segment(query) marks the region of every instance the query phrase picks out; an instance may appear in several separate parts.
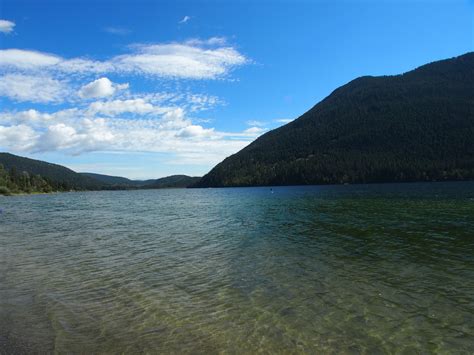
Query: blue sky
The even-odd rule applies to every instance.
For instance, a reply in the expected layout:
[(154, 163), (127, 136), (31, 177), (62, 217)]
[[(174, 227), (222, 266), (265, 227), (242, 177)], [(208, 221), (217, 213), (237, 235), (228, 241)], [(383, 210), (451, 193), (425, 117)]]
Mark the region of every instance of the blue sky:
[(463, 54), (474, 49), (474, 2), (465, 0), (333, 1), (136, 1), (0, 0), (0, 150), (64, 165), (76, 170), (139, 178), (153, 178), (180, 173), (201, 176), (225, 157), (238, 151), (261, 134), (301, 115), (336, 88), (361, 75), (390, 75), (404, 72), (426, 63)]

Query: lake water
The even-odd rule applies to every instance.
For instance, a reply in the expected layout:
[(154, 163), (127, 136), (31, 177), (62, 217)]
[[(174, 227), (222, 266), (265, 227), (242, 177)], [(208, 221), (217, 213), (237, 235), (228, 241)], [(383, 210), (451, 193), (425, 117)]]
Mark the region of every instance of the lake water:
[(115, 353), (285, 353), (474, 353), (474, 182), (464, 183), (442, 183), (293, 187), (262, 188), (210, 189), (187, 189), (69, 193), (50, 195), (0, 197), (0, 352)]

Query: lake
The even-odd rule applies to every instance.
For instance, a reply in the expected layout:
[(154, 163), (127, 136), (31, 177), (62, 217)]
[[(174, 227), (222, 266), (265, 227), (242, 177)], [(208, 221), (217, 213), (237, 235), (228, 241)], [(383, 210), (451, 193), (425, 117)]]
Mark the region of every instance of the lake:
[(317, 353), (474, 353), (474, 182), (332, 186), (286, 187), (263, 188), (196, 189), (85, 192), (0, 198), (0, 352), (117, 353)]

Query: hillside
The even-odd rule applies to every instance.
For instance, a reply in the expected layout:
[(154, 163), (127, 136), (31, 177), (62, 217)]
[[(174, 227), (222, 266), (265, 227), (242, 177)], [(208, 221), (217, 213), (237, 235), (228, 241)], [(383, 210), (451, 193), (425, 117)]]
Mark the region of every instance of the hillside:
[(139, 187), (151, 184), (155, 181), (154, 179), (146, 180), (132, 180), (124, 177), (107, 175), (94, 173), (78, 173), (84, 176), (90, 177), (107, 185), (116, 186), (135, 187)]
[(18, 156), (8, 153), (0, 153), (0, 163), (8, 171), (12, 170), (17, 173), (27, 172), (29, 174), (34, 175), (38, 175), (47, 180), (54, 190), (62, 191), (65, 190), (90, 190), (101, 189), (104, 184), (90, 177), (84, 176), (69, 169), (63, 166), (46, 162)]
[(79, 173), (82, 175), (87, 176), (94, 179), (99, 181), (112, 187), (146, 188), (152, 189), (157, 188), (182, 188), (187, 187), (197, 182), (201, 177), (192, 177), (184, 175), (174, 175), (162, 178), (157, 179), (143, 180), (133, 180), (122, 177), (91, 173)]
[(229, 157), (215, 167), (197, 183), (196, 187), (352, 183), (449, 180), (474, 179), (474, 52), (462, 56), (425, 65), (403, 75), (358, 78), (337, 89), (326, 98), (293, 122), (265, 134), (237, 153)]
[(158, 179), (151, 183), (146, 185), (147, 188), (185, 188), (190, 186), (196, 183), (200, 180), (200, 177), (192, 177), (184, 175), (174, 175)]
[(46, 162), (18, 156), (8, 153), (0, 153), (0, 194), (44, 192), (78, 190), (116, 190), (139, 189), (184, 188), (196, 183), (201, 178), (182, 175), (175, 175), (157, 179), (143, 180), (132, 180), (122, 177), (91, 173), (78, 173), (63, 166)]
[(19, 173), (15, 170), (6, 170), (0, 163), (0, 195), (6, 195), (24, 193), (46, 193), (53, 192), (54, 190), (53, 186), (45, 179), (38, 175), (34, 175), (24, 172)]

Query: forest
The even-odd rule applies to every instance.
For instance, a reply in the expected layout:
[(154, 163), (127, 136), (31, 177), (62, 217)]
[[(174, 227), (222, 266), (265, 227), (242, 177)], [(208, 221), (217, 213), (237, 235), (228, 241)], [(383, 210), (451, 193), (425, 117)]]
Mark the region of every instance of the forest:
[(360, 77), (337, 89), (329, 96), (293, 122), (265, 134), (240, 151), (221, 162), (198, 182), (194, 187), (327, 184), (461, 180), (474, 179), (474, 52), (462, 56), (425, 65), (403, 75), (374, 77)]
[(53, 183), (44, 178), (39, 175), (30, 174), (27, 172), (18, 172), (16, 168), (12, 168), (7, 171), (0, 163), (0, 195), (6, 195), (26, 193), (30, 194), (33, 193), (48, 193), (56, 191), (64, 191), (66, 190), (65, 186)]

